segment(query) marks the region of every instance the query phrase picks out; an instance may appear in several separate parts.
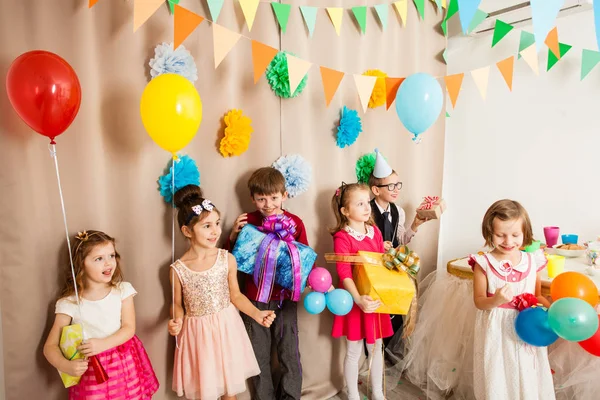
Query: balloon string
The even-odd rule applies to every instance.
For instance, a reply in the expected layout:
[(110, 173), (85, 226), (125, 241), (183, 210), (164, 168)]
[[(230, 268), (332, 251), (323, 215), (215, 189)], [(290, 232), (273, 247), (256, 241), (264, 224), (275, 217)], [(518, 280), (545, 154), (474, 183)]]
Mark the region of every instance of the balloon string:
[(76, 300), (78, 306), (84, 338), (85, 340), (85, 332), (83, 329), (83, 319), (80, 300), (76, 279), (73, 260), (72, 249), (70, 240), (65, 206), (58, 164), (58, 159), (55, 145), (52, 141), (48, 148), (50, 155), (54, 162), (55, 169), (60, 199), (64, 225), (66, 236), (68, 248), (71, 273), (73, 282)]
[[(171, 258), (171, 264), (174, 264), (175, 260), (175, 205), (174, 201), (175, 189), (175, 168), (176, 156), (173, 156), (172, 163), (171, 172), (172, 180), (171, 185), (172, 183), (172, 199), (171, 203), (172, 209), (172, 225)], [(172, 307), (173, 319), (176, 319), (175, 312), (175, 274), (173, 268), (170, 268), (171, 275), (172, 303)], [(175, 336), (176, 348), (179, 348), (178, 341), (178, 336)]]

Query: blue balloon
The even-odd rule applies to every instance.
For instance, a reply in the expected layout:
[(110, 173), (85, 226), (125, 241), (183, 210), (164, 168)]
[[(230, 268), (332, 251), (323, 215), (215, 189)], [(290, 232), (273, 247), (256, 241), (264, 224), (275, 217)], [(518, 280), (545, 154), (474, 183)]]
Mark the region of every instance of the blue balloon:
[(533, 346), (543, 347), (548, 346), (553, 343), (558, 339), (558, 335), (551, 329), (548, 320), (548, 312), (539, 307), (534, 308), (528, 308), (520, 312), (515, 320), (515, 330), (520, 339)]
[(435, 78), (428, 74), (422, 73), (418, 73), (408, 76), (402, 83), (396, 94), (396, 111), (400, 120), (409, 132), (414, 134), (413, 140), (416, 140), (418, 136), (429, 128), (438, 118), (442, 109), (443, 103), (443, 94), (441, 86)]
[(324, 310), (326, 306), (326, 302), (325, 295), (319, 292), (311, 292), (304, 298), (304, 306), (308, 313), (313, 314), (319, 314)]
[(598, 315), (593, 307), (585, 301), (577, 298), (566, 298), (559, 299), (552, 304), (548, 311), (549, 324), (556, 334), (565, 340), (577, 342), (586, 340), (593, 336), (598, 329), (599, 325)]
[(343, 289), (336, 289), (326, 294), (326, 303), (327, 307), (333, 314), (341, 316), (348, 314), (351, 310), (354, 304), (353, 299), (350, 293)]

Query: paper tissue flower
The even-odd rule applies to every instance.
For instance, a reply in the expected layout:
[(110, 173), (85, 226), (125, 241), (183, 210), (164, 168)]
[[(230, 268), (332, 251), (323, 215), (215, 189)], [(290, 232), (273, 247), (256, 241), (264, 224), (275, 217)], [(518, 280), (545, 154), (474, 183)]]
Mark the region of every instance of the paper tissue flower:
[(357, 111), (348, 109), (345, 105), (342, 110), (342, 113), (339, 125), (337, 131), (336, 143), (338, 147), (343, 148), (352, 145), (356, 140), (360, 132), (362, 132), (362, 126), (360, 117), (358, 117)]
[(386, 85), (385, 78), (388, 76), (385, 72), (375, 69), (371, 70), (368, 70), (363, 73), (364, 76), (373, 76), (377, 77), (376, 83), (373, 89), (368, 105), (369, 108), (376, 108), (385, 104), (386, 102)]
[(248, 117), (242, 115), (242, 110), (232, 109), (224, 116), (224, 122), (226, 126), (223, 138), (220, 143), (220, 153), (225, 157), (238, 156), (245, 152), (248, 149), (251, 135), (253, 129), (251, 126), (252, 120)]
[(299, 155), (288, 155), (281, 157), (271, 165), (272, 167), (280, 171), (285, 178), (286, 184), (286, 190), (290, 199), (304, 192), (309, 188), (312, 172), (311, 165), (303, 158)]
[[(191, 184), (196, 185), (200, 185), (200, 174), (196, 162), (189, 156), (185, 155), (180, 157), (174, 162), (175, 176), (174, 182), (175, 186), (175, 192), (184, 187)], [(171, 163), (164, 175), (160, 176), (158, 180), (160, 193), (167, 203), (171, 203), (173, 194), (172, 165)]]
[(285, 98), (289, 98), (298, 97), (304, 89), (306, 85), (308, 74), (305, 75), (298, 86), (295, 92), (291, 94), (290, 90), (288, 69), (287, 52), (279, 51), (267, 68), (266, 73), (267, 80), (272, 90), (278, 97)]
[(373, 151), (372, 153), (368, 153), (362, 156), (358, 159), (356, 163), (355, 170), (358, 182), (361, 183), (368, 184), (369, 179), (374, 169), (376, 157), (376, 155)]
[(173, 43), (163, 43), (156, 46), (155, 51), (155, 56), (149, 62), (151, 69), (150, 73), (152, 78), (154, 78), (165, 73), (172, 73), (181, 75), (193, 83), (198, 79), (197, 72), (197, 68), (194, 59), (188, 50), (181, 44), (176, 50), (173, 50)]

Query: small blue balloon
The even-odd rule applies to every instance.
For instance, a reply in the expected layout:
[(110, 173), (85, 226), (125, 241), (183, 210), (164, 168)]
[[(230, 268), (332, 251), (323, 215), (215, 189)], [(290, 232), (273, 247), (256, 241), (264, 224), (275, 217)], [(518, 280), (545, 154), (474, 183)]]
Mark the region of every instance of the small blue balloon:
[(549, 324), (556, 334), (565, 340), (577, 342), (586, 340), (593, 336), (598, 329), (599, 325), (598, 315), (593, 307), (585, 301), (578, 298), (566, 298), (559, 299), (552, 304), (548, 311)]
[(548, 346), (556, 341), (558, 337), (554, 331), (550, 327), (548, 320), (548, 312), (539, 307), (535, 308), (528, 308), (520, 312), (515, 320), (515, 330), (520, 339), (533, 346), (543, 347)]
[(396, 94), (396, 111), (400, 120), (409, 132), (414, 134), (413, 140), (417, 140), (418, 136), (429, 128), (438, 118), (442, 109), (443, 103), (443, 94), (442, 89), (439, 83), (433, 76), (423, 73), (418, 73), (408, 76), (402, 83)]
[(351, 310), (354, 304), (353, 299), (350, 293), (343, 289), (336, 289), (326, 294), (326, 303), (327, 307), (333, 314), (341, 316), (348, 314)]
[(326, 302), (325, 295), (319, 292), (311, 292), (304, 298), (304, 306), (308, 313), (315, 315), (320, 313), (324, 310), (326, 306)]

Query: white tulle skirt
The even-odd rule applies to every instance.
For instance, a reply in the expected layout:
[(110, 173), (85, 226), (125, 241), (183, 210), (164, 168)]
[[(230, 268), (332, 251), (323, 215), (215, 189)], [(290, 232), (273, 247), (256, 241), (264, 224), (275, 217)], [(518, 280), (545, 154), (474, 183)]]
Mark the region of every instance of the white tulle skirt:
[(554, 381), (556, 396), (556, 400), (579, 400), (596, 399), (600, 398), (600, 357), (594, 356), (587, 352), (576, 343), (565, 341), (560, 339), (549, 348), (549, 357), (550, 365), (554, 372)]
[[(444, 400), (451, 392), (456, 400), (473, 400), (473, 340), (476, 309), (473, 303), (473, 286), (471, 280), (457, 278), (446, 273), (432, 272), (419, 285), (419, 305), (418, 320), (414, 333), (404, 342), (390, 343), (390, 352), (403, 355), (394, 369), (398, 378), (402, 372), (404, 377), (422, 389), (430, 400)], [(394, 375), (389, 369), (387, 375)]]

